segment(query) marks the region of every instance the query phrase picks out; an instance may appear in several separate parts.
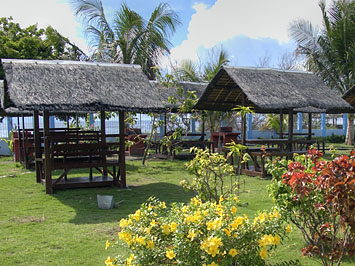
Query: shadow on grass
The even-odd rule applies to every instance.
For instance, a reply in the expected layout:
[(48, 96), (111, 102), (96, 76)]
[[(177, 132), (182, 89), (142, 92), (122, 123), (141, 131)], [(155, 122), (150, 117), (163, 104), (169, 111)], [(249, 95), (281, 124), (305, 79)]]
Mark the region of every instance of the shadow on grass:
[[(70, 189), (56, 192), (53, 196), (64, 204), (73, 208), (77, 215), (69, 222), (76, 224), (93, 224), (113, 222), (119, 222), (120, 219), (125, 217), (139, 208), (142, 203), (146, 201), (149, 197), (153, 196), (160, 199), (161, 201), (165, 201), (168, 205), (174, 202), (188, 202), (193, 195), (185, 191), (179, 186), (169, 183), (160, 182), (131, 187), (127, 189), (107, 188), (75, 189), (76, 190)], [(110, 210), (102, 210), (97, 207), (97, 194), (108, 195), (113, 195), (114, 197), (115, 203), (122, 201), (118, 207)]]

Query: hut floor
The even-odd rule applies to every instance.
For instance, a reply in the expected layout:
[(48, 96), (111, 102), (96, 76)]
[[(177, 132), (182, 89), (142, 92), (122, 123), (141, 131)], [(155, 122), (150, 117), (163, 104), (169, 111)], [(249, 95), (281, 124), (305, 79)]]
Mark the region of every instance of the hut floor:
[(91, 178), (91, 181), (89, 177), (83, 177), (67, 178), (67, 180), (63, 179), (58, 182), (59, 183), (53, 184), (58, 180), (56, 179), (52, 179), (53, 188), (56, 189), (78, 188), (102, 187), (108, 186), (112, 186), (115, 184), (112, 178), (110, 177), (99, 176), (95, 176)]

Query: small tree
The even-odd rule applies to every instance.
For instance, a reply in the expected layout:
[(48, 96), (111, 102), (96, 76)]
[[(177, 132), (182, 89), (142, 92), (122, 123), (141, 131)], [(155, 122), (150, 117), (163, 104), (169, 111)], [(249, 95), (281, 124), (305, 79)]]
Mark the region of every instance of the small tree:
[(314, 149), (310, 149), (306, 155), (301, 155), (295, 156), (294, 161), (288, 162), (288, 168), (285, 168), (285, 160), (280, 161), (268, 165), (274, 177), (273, 183), (269, 188), (270, 194), (281, 211), (281, 214), (297, 226), (301, 231), (307, 246), (302, 249), (302, 255), (319, 256), (324, 266), (333, 265), (340, 265), (344, 255), (353, 256), (355, 252), (355, 166), (355, 150), (351, 152), (350, 157), (342, 155), (329, 162), (327, 162), (321, 159), (322, 154)]

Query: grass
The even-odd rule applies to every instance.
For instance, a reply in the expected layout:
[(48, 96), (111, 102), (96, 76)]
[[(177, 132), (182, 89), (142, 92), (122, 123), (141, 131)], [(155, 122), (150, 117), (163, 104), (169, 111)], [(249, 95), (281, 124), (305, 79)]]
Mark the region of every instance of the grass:
[[(127, 161), (127, 177), (129, 189), (121, 190), (114, 188), (81, 189), (58, 191), (53, 195), (46, 195), (43, 185), (35, 183), (35, 173), (27, 170), (6, 158), (0, 158), (0, 266), (25, 265), (103, 265), (107, 256), (112, 256), (125, 250), (104, 251), (105, 241), (117, 235), (119, 220), (133, 212), (150, 196), (155, 196), (168, 203), (177, 202), (187, 202), (192, 194), (185, 191), (179, 186), (180, 180), (189, 176), (184, 167), (184, 161), (154, 160), (149, 161), (147, 166), (141, 166), (140, 160)], [(241, 203), (248, 202), (247, 206), (238, 208), (240, 213), (244, 213), (251, 217), (255, 215), (258, 210), (270, 209), (273, 205), (265, 189), (271, 180), (264, 180), (254, 177), (242, 176), (241, 181), (245, 180), (245, 191), (240, 194)], [(303, 265), (319, 265), (319, 260), (300, 257), (300, 251), (303, 243), (299, 232), (295, 229), (286, 241), (273, 254), (272, 262), (278, 262), (291, 259), (299, 259)], [(114, 195), (116, 201), (124, 200), (119, 207), (111, 210), (101, 210), (97, 208), (96, 194), (107, 194)], [(76, 171), (75, 175), (83, 175), (85, 171)], [(354, 265), (352, 261), (347, 261), (342, 265)]]

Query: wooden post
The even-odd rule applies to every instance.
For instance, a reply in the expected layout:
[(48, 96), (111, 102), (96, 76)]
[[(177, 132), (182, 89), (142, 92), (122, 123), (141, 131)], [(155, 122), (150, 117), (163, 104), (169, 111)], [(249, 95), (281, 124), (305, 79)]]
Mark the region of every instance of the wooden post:
[(311, 140), (312, 138), (312, 113), (309, 113), (308, 116), (308, 140)]
[[(244, 145), (245, 145), (246, 139), (246, 119), (245, 115), (242, 115), (241, 124), (242, 122), (241, 135), (241, 144)], [(242, 94), (242, 98), (241, 105), (244, 107), (245, 106), (246, 98), (245, 94), (243, 92)]]
[(22, 151), (23, 155), (22, 156), (24, 164), (27, 169), (29, 168), (28, 156), (27, 151), (27, 136), (25, 130), (25, 116), (23, 115), (21, 115), (22, 121)]
[(164, 138), (167, 134), (167, 115), (168, 114), (164, 113), (164, 134), (163, 132), (164, 136), (163, 134)]
[(283, 112), (284, 111), (280, 110), (280, 123), (279, 134), (279, 138), (282, 139), (283, 137)]
[[(201, 131), (202, 131), (201, 141), (204, 141), (205, 137), (205, 117), (203, 113), (202, 116), (202, 127)], [(210, 136), (211, 140), (212, 142), (212, 136)], [(214, 150), (213, 151), (214, 153)]]
[(42, 176), (42, 164), (43, 162), (41, 161), (42, 157), (41, 141), (41, 137), (39, 129), (39, 115), (38, 111), (34, 111), (33, 114), (33, 121), (34, 135), (35, 155), (35, 160), (36, 178), (36, 182), (39, 183), (41, 182)]
[[(100, 120), (101, 124), (101, 142), (102, 144), (106, 144), (106, 140), (105, 125), (105, 111), (103, 110), (100, 111), (101, 121)], [(103, 167), (103, 176), (106, 177), (107, 177), (107, 167)], [(104, 157), (104, 162), (106, 162), (106, 154)]]
[(45, 173), (46, 193), (49, 194), (53, 194), (52, 180), (51, 171), (51, 160), (50, 155), (49, 130), (49, 113), (48, 111), (44, 111), (44, 149), (45, 159), (44, 157), (45, 165)]
[(22, 151), (23, 155), (22, 156), (24, 165), (28, 170), (28, 163), (27, 146), (27, 138), (25, 130), (25, 122), (24, 115), (21, 115), (22, 119)]
[(293, 110), (291, 109), (289, 109), (288, 116), (289, 116), (288, 131), (288, 140), (290, 141), (289, 144), (289, 148), (288, 146), (289, 151), (292, 151), (292, 142), (291, 142), (293, 139)]
[(123, 111), (119, 111), (119, 132), (120, 136), (119, 151), (119, 166), (120, 178), (121, 188), (126, 188), (126, 174), (125, 155), (125, 132), (124, 113)]

